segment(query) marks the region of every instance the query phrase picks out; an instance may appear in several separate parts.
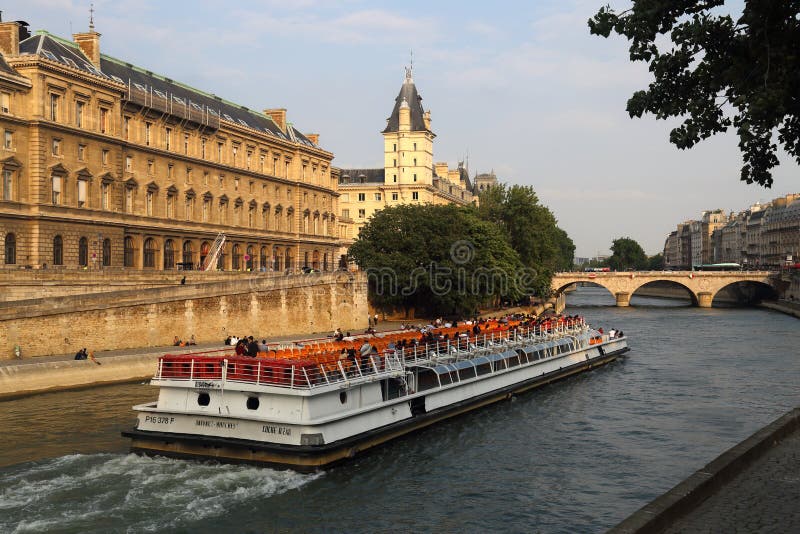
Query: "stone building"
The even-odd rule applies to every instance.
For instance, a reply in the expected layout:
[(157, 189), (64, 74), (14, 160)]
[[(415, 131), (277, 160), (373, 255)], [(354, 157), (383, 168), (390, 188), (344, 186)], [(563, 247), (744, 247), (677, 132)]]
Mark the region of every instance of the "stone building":
[(800, 194), (791, 194), (775, 199), (767, 204), (755, 203), (745, 210), (726, 216), (722, 209), (703, 213), (699, 221), (687, 221), (678, 225), (677, 230), (668, 236), (664, 247), (665, 265), (672, 268), (686, 268), (699, 263), (738, 263), (746, 268), (776, 268), (788, 262), (797, 262), (800, 257)]
[(307, 265), (322, 269), (334, 269), (337, 248), (338, 176), (331, 166), (332, 154), (320, 147), (317, 134), (303, 134), (287, 120), (286, 109), (253, 110), (101, 53), (100, 36), (93, 27), (67, 41), (43, 31), (30, 35), (24, 22), (0, 22), (0, 129), (4, 135), (0, 155), (3, 177), (0, 186), (0, 267), (172, 269), (178, 267), (195, 268), (203, 263), (218, 233), (228, 238), (217, 266), (226, 270), (285, 270)]
[(342, 230), (349, 233), (342, 236), (344, 242), (351, 242), (373, 213), (388, 206), (409, 203), (445, 204), (449, 203), (468, 204), (474, 201), (476, 194), (465, 166), (460, 164), (454, 169), (449, 169), (447, 163), (433, 163), (433, 143), (435, 135), (431, 129), (431, 112), (423, 110), (422, 101), (414, 82), (411, 69), (406, 69), (406, 75), (383, 133), (384, 141), (384, 168), (362, 169), (342, 169), (339, 183), (341, 220), (353, 220), (352, 230), (343, 225)]

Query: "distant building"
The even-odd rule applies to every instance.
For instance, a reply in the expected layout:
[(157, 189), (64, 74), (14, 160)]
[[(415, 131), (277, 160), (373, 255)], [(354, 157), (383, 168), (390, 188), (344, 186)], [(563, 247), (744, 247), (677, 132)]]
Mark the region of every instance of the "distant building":
[(800, 257), (800, 194), (790, 194), (776, 199), (766, 204), (757, 203), (740, 212), (727, 215), (721, 210), (703, 212), (701, 219), (678, 224), (677, 230), (670, 233), (665, 242), (664, 253), (666, 268), (689, 268), (694, 265), (713, 263), (738, 263), (746, 267), (777, 267), (788, 261), (797, 262)]
[[(357, 169), (341, 168), (339, 177), (341, 235), (345, 242), (351, 242), (373, 214), (385, 207), (408, 203), (417, 204), (470, 204), (476, 200), (476, 191), (464, 165), (460, 162), (455, 169), (450, 169), (447, 163), (433, 163), (433, 141), (436, 136), (431, 129), (431, 112), (423, 110), (422, 101), (414, 82), (411, 69), (406, 69), (406, 75), (383, 133), (384, 141), (384, 164), (382, 168)], [(480, 183), (485, 186), (497, 180), (493, 175), (483, 175)], [(349, 228), (344, 221), (353, 221)]]

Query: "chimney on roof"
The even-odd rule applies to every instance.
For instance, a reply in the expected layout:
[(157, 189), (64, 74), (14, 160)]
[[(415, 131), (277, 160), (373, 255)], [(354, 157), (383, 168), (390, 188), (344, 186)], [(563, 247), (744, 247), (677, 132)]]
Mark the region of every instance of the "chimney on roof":
[(437, 162), (434, 166), (434, 171), (435, 175), (441, 178), (447, 178), (449, 170), (447, 162)]
[(264, 114), (272, 119), (283, 132), (287, 131), (286, 130), (286, 108), (273, 108), (269, 109), (265, 109)]
[(73, 34), (73, 39), (83, 53), (87, 58), (96, 68), (100, 69), (100, 47), (99, 42), (101, 34), (95, 32), (92, 25), (89, 32)]
[(308, 133), (304, 135), (315, 145), (319, 145), (319, 134), (315, 133)]
[(10, 22), (0, 22), (0, 52), (5, 56), (15, 56), (19, 55), (19, 49), (20, 37), (23, 32), (27, 35), (26, 23), (19, 21), (14, 21)]

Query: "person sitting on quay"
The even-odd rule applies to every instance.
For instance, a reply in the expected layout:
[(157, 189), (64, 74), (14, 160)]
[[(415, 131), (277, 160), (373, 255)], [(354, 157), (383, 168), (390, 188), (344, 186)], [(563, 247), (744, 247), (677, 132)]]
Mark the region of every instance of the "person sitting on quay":
[(185, 344), (190, 345), (196, 345), (195, 337), (193, 333), (190, 337), (189, 341)]
[(77, 360), (84, 360), (88, 359), (87, 349), (86, 348), (82, 348), (75, 354), (74, 359)]
[(173, 342), (173, 346), (181, 346), (181, 341), (177, 335), (174, 338)]
[(267, 344), (266, 339), (262, 339), (260, 343), (258, 345), (258, 351), (261, 352), (268, 352), (269, 349)]

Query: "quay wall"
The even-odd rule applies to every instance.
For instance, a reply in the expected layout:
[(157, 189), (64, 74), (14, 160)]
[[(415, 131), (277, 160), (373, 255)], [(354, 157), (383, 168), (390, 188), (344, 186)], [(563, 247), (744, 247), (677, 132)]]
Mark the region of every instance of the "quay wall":
[(152, 353), (98, 358), (100, 366), (89, 360), (76, 361), (70, 360), (48, 361), (0, 366), (0, 400), (38, 393), (150, 379), (155, 373), (159, 356), (164, 355), (163, 351)]
[(18, 301), (39, 298), (46, 298), (97, 293), (105, 293), (130, 289), (144, 289), (179, 285), (184, 277), (189, 284), (233, 281), (251, 276), (278, 277), (281, 273), (253, 273), (210, 271), (147, 271), (119, 268), (105, 268), (101, 270), (53, 269), (0, 269), (0, 302)]
[(772, 448), (780, 444), (781, 440), (800, 430), (800, 408), (795, 408), (722, 454), (673, 488), (640, 509), (607, 532), (611, 534), (654, 534), (662, 532), (682, 518), (690, 514), (701, 504), (712, 495), (718, 492), (746, 468), (754, 463)]
[(782, 301), (778, 302), (774, 301), (763, 301), (759, 303), (759, 307), (766, 308), (793, 316), (800, 319), (800, 303), (793, 303)]
[(121, 290), (101, 293), (0, 302), (0, 359), (12, 359), (15, 345), (20, 345), (23, 358), (75, 353), (82, 347), (95, 351), (170, 345), (176, 335), (185, 341), (193, 334), (198, 343), (220, 343), (229, 335), (252, 335), (265, 338), (313, 332), (332, 331), (338, 327), (348, 331), (367, 328), (367, 278), (361, 273), (333, 273), (272, 277), (255, 275), (224, 282), (178, 285), (166, 287)]

